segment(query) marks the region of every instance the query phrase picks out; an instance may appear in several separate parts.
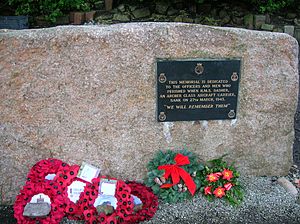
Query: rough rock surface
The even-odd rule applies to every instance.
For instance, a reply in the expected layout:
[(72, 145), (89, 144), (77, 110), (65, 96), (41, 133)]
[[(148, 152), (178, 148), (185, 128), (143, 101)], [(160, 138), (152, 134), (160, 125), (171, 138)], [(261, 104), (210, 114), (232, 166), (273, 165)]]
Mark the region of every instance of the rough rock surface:
[(51, 209), (51, 208), (50, 204), (46, 203), (28, 203), (24, 208), (23, 216), (34, 218), (39, 217), (45, 217), (50, 213)]
[(279, 185), (283, 187), (285, 190), (295, 196), (299, 195), (298, 194), (298, 192), (296, 188), (289, 180), (284, 177), (280, 177), (277, 181)]
[[(298, 46), (296, 40), (289, 35), (230, 28), (209, 27), (200, 25), (167, 23), (132, 23), (107, 26), (72, 26), (35, 30), (12, 31), (0, 33), (0, 152), (2, 156), (0, 163), (0, 185), (5, 193), (4, 200), (12, 200), (17, 193), (32, 165), (41, 159), (52, 157), (58, 158), (70, 163), (80, 164), (83, 160), (101, 167), (102, 173), (126, 179), (142, 179), (146, 172), (146, 164), (158, 149), (187, 147), (201, 156), (203, 160), (211, 159), (229, 153), (242, 173), (254, 175), (286, 175), (292, 163), (293, 121), (296, 107), (298, 88), (298, 70), (297, 66)], [(242, 58), (242, 69), (237, 116), (236, 120), (216, 121), (158, 123), (155, 118), (156, 102), (156, 85), (155, 64), (156, 58)]]

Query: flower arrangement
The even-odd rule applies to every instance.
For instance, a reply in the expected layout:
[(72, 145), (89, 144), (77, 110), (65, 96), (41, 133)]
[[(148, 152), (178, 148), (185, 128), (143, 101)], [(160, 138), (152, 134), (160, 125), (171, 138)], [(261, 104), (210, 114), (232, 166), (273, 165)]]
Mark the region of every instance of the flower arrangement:
[(145, 181), (146, 185), (152, 189), (154, 193), (164, 200), (171, 203), (184, 200), (192, 197), (199, 188), (200, 188), (201, 182), (199, 178), (196, 178), (197, 174), (203, 169), (203, 165), (199, 164), (197, 159), (195, 155), (187, 150), (183, 149), (184, 150), (175, 151), (169, 150), (165, 152), (161, 151), (158, 152), (153, 159), (149, 162), (147, 167), (148, 169), (147, 177)]
[(238, 183), (238, 178), (240, 175), (233, 165), (228, 165), (223, 159), (224, 156), (220, 157), (220, 158), (209, 161), (202, 171), (202, 174), (200, 175), (202, 184), (201, 191), (209, 200), (213, 200), (215, 198), (223, 198), (227, 200), (230, 204), (235, 205), (241, 203), (243, 198), (243, 190), (239, 182)]

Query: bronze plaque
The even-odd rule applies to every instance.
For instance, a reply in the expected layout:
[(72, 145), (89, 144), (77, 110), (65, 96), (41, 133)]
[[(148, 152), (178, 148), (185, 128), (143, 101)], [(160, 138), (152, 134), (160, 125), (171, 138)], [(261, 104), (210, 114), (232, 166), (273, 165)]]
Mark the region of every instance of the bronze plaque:
[(178, 121), (213, 120), (235, 119), (237, 114), (237, 104), (240, 74), (240, 69), (241, 61), (238, 59), (200, 59), (198, 60), (157, 60), (157, 119), (159, 122)]

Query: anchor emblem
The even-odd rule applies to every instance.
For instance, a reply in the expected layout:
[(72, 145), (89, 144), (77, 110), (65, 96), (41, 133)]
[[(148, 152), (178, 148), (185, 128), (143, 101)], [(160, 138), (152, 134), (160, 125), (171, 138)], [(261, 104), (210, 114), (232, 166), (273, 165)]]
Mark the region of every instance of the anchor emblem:
[(159, 117), (158, 117), (160, 121), (165, 121), (166, 120), (166, 116), (164, 112), (160, 112)]
[(201, 75), (204, 71), (204, 67), (203, 67), (202, 63), (197, 63), (196, 67), (195, 68), (195, 72), (197, 75)]
[(164, 83), (168, 80), (167, 79), (165, 75), (165, 73), (162, 73), (160, 74), (158, 79), (160, 83)]

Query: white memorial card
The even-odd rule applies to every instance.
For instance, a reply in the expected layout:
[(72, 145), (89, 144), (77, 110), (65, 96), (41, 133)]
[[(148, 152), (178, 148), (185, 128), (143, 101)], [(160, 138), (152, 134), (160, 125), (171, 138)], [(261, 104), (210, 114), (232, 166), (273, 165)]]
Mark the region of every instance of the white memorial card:
[(80, 195), (84, 190), (85, 185), (86, 187), (86, 183), (79, 181), (73, 181), (71, 185), (67, 188), (68, 197), (71, 201), (75, 203), (79, 200)]
[(77, 175), (77, 177), (85, 181), (92, 183), (92, 179), (98, 177), (100, 173), (100, 169), (96, 167), (85, 162), (83, 162)]
[(99, 194), (104, 195), (109, 195), (114, 196), (115, 194), (117, 182), (117, 180), (111, 180), (103, 178), (102, 180), (101, 178), (99, 189)]

